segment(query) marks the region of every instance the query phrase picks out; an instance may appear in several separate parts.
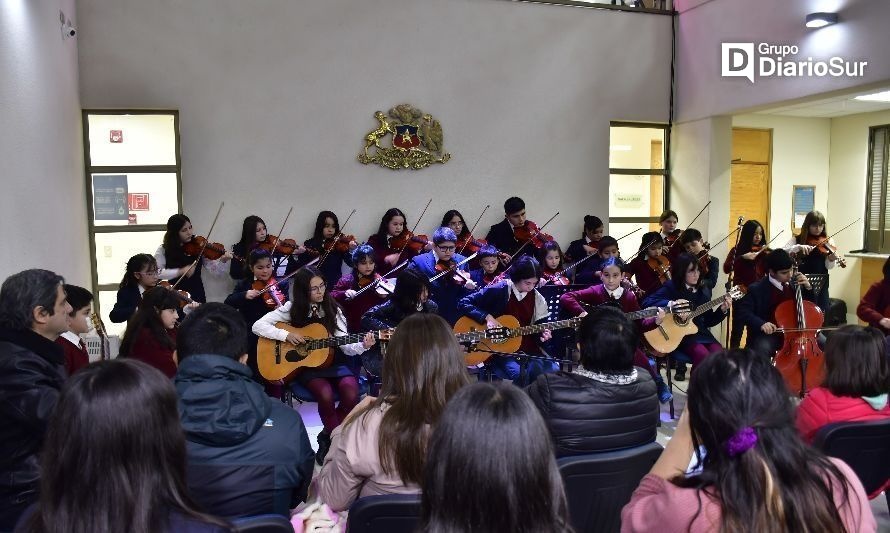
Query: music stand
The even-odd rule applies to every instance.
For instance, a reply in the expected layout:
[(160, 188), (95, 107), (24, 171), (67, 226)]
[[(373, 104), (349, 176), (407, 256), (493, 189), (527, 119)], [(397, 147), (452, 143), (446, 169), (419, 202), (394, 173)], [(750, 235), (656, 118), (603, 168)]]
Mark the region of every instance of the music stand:
[(825, 286), (828, 276), (828, 274), (805, 274), (811, 286), (811, 290), (815, 298), (819, 298), (818, 297)]

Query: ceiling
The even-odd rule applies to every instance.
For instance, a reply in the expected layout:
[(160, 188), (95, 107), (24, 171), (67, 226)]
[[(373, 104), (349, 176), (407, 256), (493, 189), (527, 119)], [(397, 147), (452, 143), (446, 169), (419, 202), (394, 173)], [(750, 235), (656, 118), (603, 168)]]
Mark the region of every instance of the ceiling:
[(785, 116), (823, 118), (830, 118), (848, 115), (885, 110), (890, 110), (890, 102), (878, 102), (854, 100), (855, 96), (867, 94), (872, 94), (888, 90), (887, 88), (878, 88), (867, 91), (827, 98), (815, 99), (810, 101), (775, 107), (764, 110), (757, 111), (756, 114), (780, 115)]

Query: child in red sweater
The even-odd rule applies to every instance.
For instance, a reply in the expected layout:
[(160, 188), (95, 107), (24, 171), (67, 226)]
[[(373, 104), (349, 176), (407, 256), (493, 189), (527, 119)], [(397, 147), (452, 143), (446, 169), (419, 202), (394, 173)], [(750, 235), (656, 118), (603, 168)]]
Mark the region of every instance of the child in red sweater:
[(119, 356), (135, 358), (160, 370), (170, 378), (174, 377), (177, 366), (174, 358), (177, 320), (181, 300), (172, 290), (159, 286), (145, 291), (137, 311), (129, 321), (120, 348)]

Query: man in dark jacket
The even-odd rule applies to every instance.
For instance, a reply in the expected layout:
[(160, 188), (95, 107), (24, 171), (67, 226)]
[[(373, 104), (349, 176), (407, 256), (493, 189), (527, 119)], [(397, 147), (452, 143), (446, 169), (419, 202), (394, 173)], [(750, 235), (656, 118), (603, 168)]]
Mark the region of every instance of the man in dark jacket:
[(187, 439), (188, 465), (188, 484), (194, 498), (210, 513), (221, 516), (234, 517), (273, 513), (288, 516), (288, 511), (305, 498), (313, 469), (314, 455), (301, 416), (290, 407), (266, 395), (262, 386), (251, 378), (252, 372), (246, 365), (246, 325), (237, 310), (220, 303), (208, 303), (199, 307), (182, 322), (177, 338), (177, 354), (180, 364), (175, 378), (181, 420)]
[(0, 288), (0, 531), (11, 531), (22, 512), (36, 500), (39, 481), (38, 457), (49, 419), (54, 411), (65, 376), (63, 348), (55, 342), (59, 335), (68, 329), (68, 314), (72, 311), (63, 289), (64, 278), (46, 270), (32, 269), (13, 275), (6, 279)]

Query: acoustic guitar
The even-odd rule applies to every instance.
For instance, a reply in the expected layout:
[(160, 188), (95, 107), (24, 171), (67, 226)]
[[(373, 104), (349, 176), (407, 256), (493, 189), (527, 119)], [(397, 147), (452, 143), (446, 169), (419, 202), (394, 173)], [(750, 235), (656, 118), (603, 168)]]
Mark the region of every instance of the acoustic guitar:
[(110, 359), (110, 349), (109, 342), (105, 326), (103, 322), (97, 313), (94, 312), (90, 314), (90, 320), (100, 340), (100, 352), (101, 360), (106, 360)]
[[(305, 343), (295, 345), (288, 342), (259, 337), (257, 348), (257, 364), (260, 374), (269, 381), (281, 380), (288, 382), (292, 380), (298, 371), (304, 368), (317, 368), (329, 366), (333, 358), (333, 348), (362, 341), (367, 333), (358, 333), (332, 337), (323, 325), (316, 323), (300, 328), (295, 327), (285, 322), (277, 322), (275, 326), (286, 331), (299, 334), (306, 339)], [(388, 340), (392, 333), (391, 329), (371, 332), (376, 340)]]
[[(645, 332), (644, 337), (652, 349), (662, 354), (670, 353), (677, 349), (684, 337), (698, 332), (698, 327), (694, 324), (693, 319), (719, 305), (724, 301), (724, 295), (696, 307), (685, 319), (681, 319), (677, 314), (673, 314), (655, 329)], [(727, 293), (734, 301), (740, 298), (745, 294), (739, 286), (734, 286)]]

